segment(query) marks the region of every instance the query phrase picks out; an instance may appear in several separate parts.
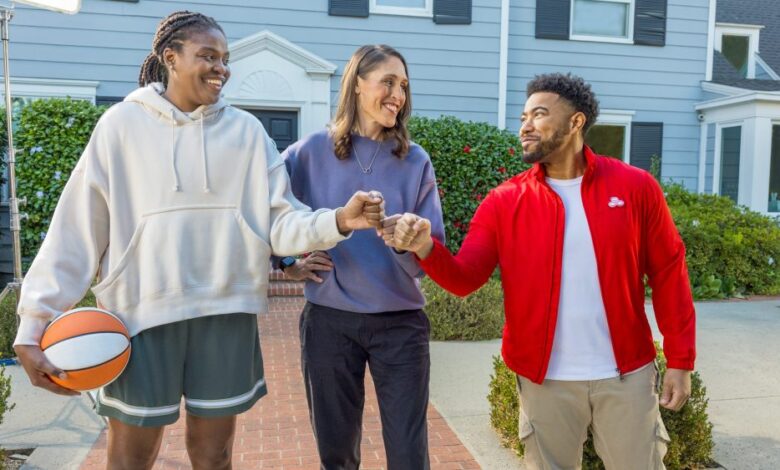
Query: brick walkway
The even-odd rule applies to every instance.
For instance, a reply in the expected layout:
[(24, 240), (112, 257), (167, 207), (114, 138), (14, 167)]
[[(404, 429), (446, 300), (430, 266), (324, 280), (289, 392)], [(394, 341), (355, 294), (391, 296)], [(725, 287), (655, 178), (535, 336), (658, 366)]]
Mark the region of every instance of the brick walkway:
[[(239, 415), (233, 462), (235, 469), (265, 469), (269, 468), (291, 470), (318, 468), (317, 453), (308, 418), (305, 394), (301, 379), (297, 321), (304, 302), (302, 298), (273, 297), (270, 301), (270, 314), (260, 316), (261, 343), (269, 394), (260, 400), (249, 412)], [(428, 413), (429, 439), (432, 469), (479, 469), (480, 467), (434, 407), (430, 405)], [(362, 470), (386, 469), (379, 414), (373, 386), (367, 373), (365, 414), (362, 447)], [(190, 469), (185, 449), (183, 419), (166, 429), (156, 469)], [(106, 435), (104, 431), (82, 465), (82, 470), (103, 469), (106, 464)]]

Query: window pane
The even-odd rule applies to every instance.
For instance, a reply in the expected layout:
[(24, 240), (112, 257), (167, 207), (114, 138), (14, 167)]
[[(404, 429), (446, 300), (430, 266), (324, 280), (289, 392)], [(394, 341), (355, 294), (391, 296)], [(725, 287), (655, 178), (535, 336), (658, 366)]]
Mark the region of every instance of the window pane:
[(728, 197), (735, 201), (738, 201), (739, 178), (741, 133), (741, 126), (722, 129), (721, 150), (721, 171), (720, 194)]
[(627, 38), (629, 4), (625, 3), (620, 3), (589, 0), (575, 0), (574, 11), (573, 32), (580, 35), (603, 36)]
[(774, 125), (772, 135), (771, 159), (770, 168), (769, 201), (768, 206), (768, 212), (780, 212), (780, 203), (778, 200), (780, 193), (780, 125)]
[(425, 0), (376, 0), (376, 4), (379, 6), (403, 7), (418, 8), (425, 8)]
[(624, 160), (625, 138), (626, 127), (613, 125), (594, 125), (588, 132), (586, 138), (586, 142), (596, 153)]
[(745, 36), (732, 36), (724, 35), (722, 38), (722, 44), (721, 51), (725, 58), (738, 70), (742, 77), (747, 77), (747, 69), (749, 45), (749, 37)]

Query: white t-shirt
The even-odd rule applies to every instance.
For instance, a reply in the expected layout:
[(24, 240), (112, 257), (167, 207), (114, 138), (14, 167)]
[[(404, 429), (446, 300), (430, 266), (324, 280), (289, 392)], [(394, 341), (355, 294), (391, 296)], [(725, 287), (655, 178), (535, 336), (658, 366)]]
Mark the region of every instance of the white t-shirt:
[(558, 180), (547, 177), (547, 182), (562, 200), (565, 210), (565, 224), (559, 309), (552, 352), (546, 378), (553, 380), (595, 380), (615, 377), (619, 375), (614, 354), (600, 287), (596, 259), (591, 234), (582, 201), (581, 191), (582, 177), (569, 180)]

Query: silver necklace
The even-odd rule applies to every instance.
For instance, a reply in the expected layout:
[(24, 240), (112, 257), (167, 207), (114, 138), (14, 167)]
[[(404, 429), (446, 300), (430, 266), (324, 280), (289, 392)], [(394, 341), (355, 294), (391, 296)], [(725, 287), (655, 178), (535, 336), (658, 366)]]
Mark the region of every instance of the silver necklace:
[(361, 170), (365, 174), (372, 174), (372, 167), (375, 160), (378, 154), (378, 152), (382, 145), (381, 140), (377, 145), (376, 149), (374, 153), (368, 166), (366, 167), (363, 166), (358, 155), (357, 146), (353, 144), (353, 150), (355, 154), (356, 160)]

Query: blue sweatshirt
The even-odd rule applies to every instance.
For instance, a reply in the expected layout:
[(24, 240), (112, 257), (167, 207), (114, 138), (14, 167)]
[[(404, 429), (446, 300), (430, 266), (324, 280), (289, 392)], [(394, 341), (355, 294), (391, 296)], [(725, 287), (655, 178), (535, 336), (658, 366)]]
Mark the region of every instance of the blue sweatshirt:
[[(313, 209), (340, 207), (357, 191), (379, 190), (385, 198), (385, 211), (387, 215), (411, 212), (431, 220), (433, 237), (443, 242), (444, 234), (441, 206), (433, 167), (427, 152), (413, 142), (406, 157), (402, 160), (392, 154), (395, 141), (379, 142), (353, 134), (353, 151), (349, 158), (340, 161), (334, 154), (334, 145), (327, 129), (309, 135), (288, 147), (282, 154), (290, 177), (293, 194), (302, 202)], [(334, 265), (332, 272), (322, 271), (317, 273), (323, 280), (322, 284), (307, 280), (304, 291), (307, 300), (316, 304), (347, 311), (369, 313), (421, 309), (426, 302), (419, 288), (419, 280), (424, 274), (412, 253), (398, 254), (384, 243), (374, 230), (360, 230), (328, 251)], [(370, 173), (364, 173), (360, 167), (371, 168)]]

